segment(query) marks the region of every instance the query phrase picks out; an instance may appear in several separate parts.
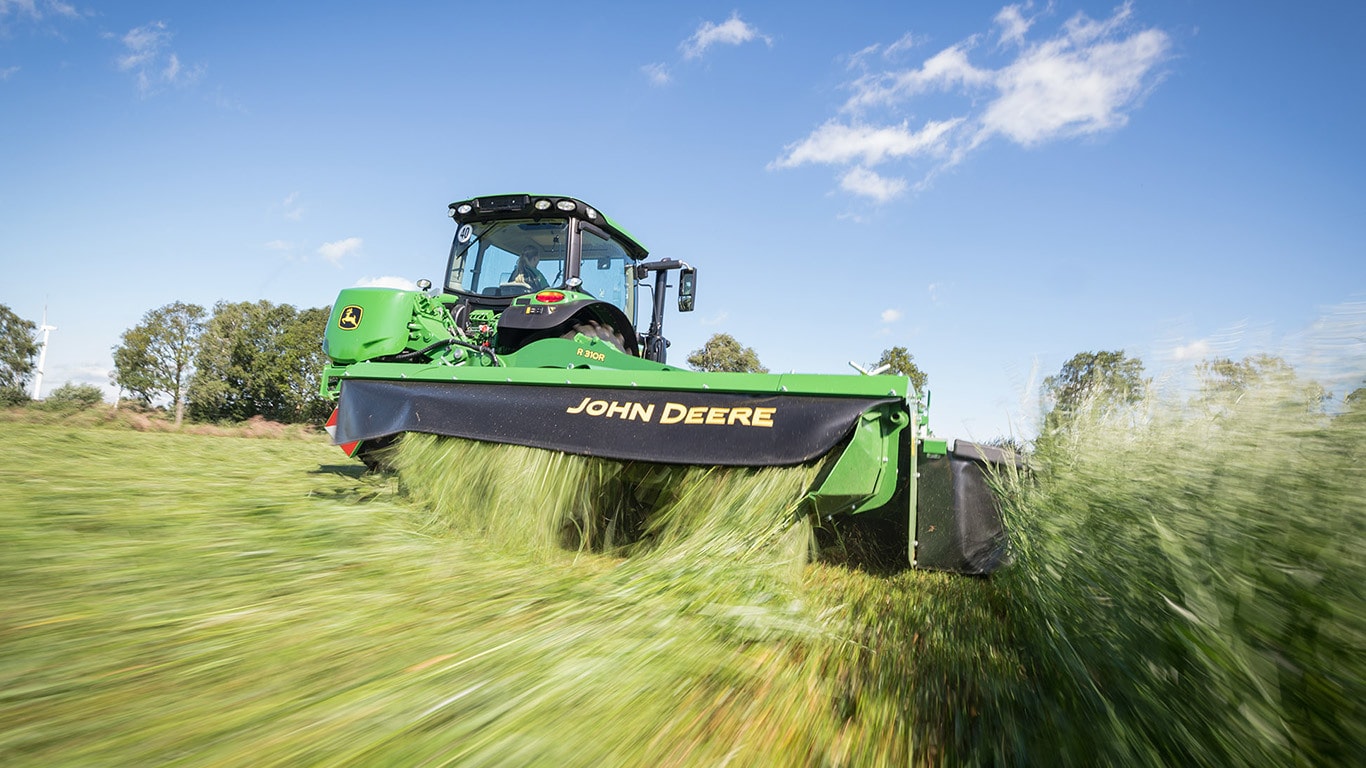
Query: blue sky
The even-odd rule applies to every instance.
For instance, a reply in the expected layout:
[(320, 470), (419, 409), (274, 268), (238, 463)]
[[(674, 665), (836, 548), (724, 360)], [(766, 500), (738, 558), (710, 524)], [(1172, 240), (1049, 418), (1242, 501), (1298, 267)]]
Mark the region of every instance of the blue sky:
[[(667, 316), (674, 363), (721, 330), (752, 346), (771, 370), (843, 373), (894, 345), (906, 346), (929, 376), (936, 433), (978, 439), (1033, 429), (1038, 383), (1078, 351), (1125, 348), (1162, 380), (1204, 357), (1274, 350), (1340, 387), (1359, 379), (1366, 352), (1366, 152), (1362, 149), (1365, 4), (1353, 2), (1255, 6), (1204, 2), (718, 3), (187, 3), (0, 0), (0, 301), (28, 319), (54, 324), (43, 391), (70, 381), (106, 384), (113, 344), (148, 310), (173, 301), (258, 300), (324, 307), (346, 286), (440, 277), (452, 232), (444, 208), (452, 199), (514, 191), (572, 194), (596, 205), (639, 237), (657, 257), (682, 258), (699, 267), (697, 312)], [(1316, 368), (1326, 347), (1358, 368)]]

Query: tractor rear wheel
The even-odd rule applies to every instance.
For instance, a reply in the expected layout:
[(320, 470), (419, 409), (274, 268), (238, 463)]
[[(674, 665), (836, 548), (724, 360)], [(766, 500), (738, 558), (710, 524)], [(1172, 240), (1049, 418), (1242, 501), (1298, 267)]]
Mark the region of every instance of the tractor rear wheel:
[(580, 333), (590, 338), (596, 338), (609, 344), (619, 351), (624, 352), (626, 347), (624, 336), (618, 330), (595, 319), (579, 319), (566, 329), (561, 338), (573, 340)]

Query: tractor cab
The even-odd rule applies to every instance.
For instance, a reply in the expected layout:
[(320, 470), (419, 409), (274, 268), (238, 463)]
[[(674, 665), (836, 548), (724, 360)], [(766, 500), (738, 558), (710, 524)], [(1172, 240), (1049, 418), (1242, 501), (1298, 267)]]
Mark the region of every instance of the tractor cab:
[(449, 210), (457, 225), (444, 289), (483, 304), (492, 299), (522, 296), (546, 288), (566, 290), (612, 304), (635, 323), (636, 317), (636, 266), (649, 252), (590, 207), (577, 200), (514, 196), (475, 199), (452, 204)]
[[(663, 362), (662, 313), (663, 275), (669, 268), (686, 270), (686, 308), (683, 287), (680, 283), (680, 309), (690, 310), (694, 278), (691, 267), (676, 261), (646, 263), (647, 249), (599, 211), (574, 198), (507, 194), (460, 201), (449, 205), (449, 214), (457, 225), (443, 288), (455, 319), (463, 324), (474, 310), (497, 315), (501, 350), (507, 351), (544, 336), (560, 334), (568, 338), (589, 328), (623, 351)], [(639, 284), (651, 271), (658, 272), (648, 332), (637, 331), (637, 296)]]

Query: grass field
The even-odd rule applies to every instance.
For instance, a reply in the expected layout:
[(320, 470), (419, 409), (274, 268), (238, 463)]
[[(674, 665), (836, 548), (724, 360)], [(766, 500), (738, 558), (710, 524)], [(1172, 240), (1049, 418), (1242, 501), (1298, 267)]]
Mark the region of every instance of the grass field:
[[(779, 555), (802, 536), (760, 524), (747, 539), (694, 523), (655, 551), (628, 559), (567, 548), (496, 525), (510, 503), (487, 477), (474, 512), (432, 488), (401, 490), (395, 475), (367, 475), (323, 442), (107, 429), (93, 422), (0, 420), (9, 459), (0, 466), (0, 753), (3, 765), (972, 765), (1017, 764), (1348, 765), (1363, 752), (1362, 500), (1366, 498), (1366, 428), (1358, 422), (1271, 418), (1284, 404), (1252, 404), (1122, 428), (1099, 419), (1012, 493), (1008, 512), (1018, 564), (991, 581), (917, 572), (881, 576), (829, 565), (796, 566)], [(780, 478), (736, 481), (730, 491), (766, 497)], [(552, 467), (524, 466), (529, 494), (557, 494), (533, 481)], [(763, 558), (709, 544), (762, 543)], [(537, 515), (562, 527), (565, 505)], [(679, 510), (718, 500), (696, 495), (679, 501)]]

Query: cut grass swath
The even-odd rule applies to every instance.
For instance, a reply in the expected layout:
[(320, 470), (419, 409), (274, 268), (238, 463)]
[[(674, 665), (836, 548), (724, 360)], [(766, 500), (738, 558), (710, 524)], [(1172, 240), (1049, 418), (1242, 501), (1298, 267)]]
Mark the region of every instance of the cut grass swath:
[(394, 450), (392, 461), (407, 493), (432, 514), (431, 525), (482, 536), (495, 545), (544, 552), (566, 549), (676, 563), (699, 557), (715, 563), (750, 563), (779, 569), (802, 565), (810, 538), (809, 525), (799, 512), (799, 504), (816, 473), (817, 465), (760, 468), (679, 466), (627, 463), (523, 447), (416, 434), (406, 436)]
[(1350, 765), (1363, 752), (1365, 616), (1362, 500), (1366, 498), (1366, 420), (1357, 413), (1330, 419), (1273, 390), (1155, 409), (1138, 420), (1084, 419), (1008, 498), (1015, 565), (989, 581), (910, 571), (887, 577), (820, 563), (794, 570), (804, 531), (787, 506), (809, 480), (798, 473), (666, 474), (642, 465), (621, 474), (585, 459), (430, 444), (463, 470), (443, 476), (427, 456), (403, 477), (364, 475), (329, 447), (302, 442), (151, 433), (6, 419), (0, 426), (11, 460), (0, 466), (0, 764), (21, 766), (178, 765), (990, 765), (1011, 764)]

